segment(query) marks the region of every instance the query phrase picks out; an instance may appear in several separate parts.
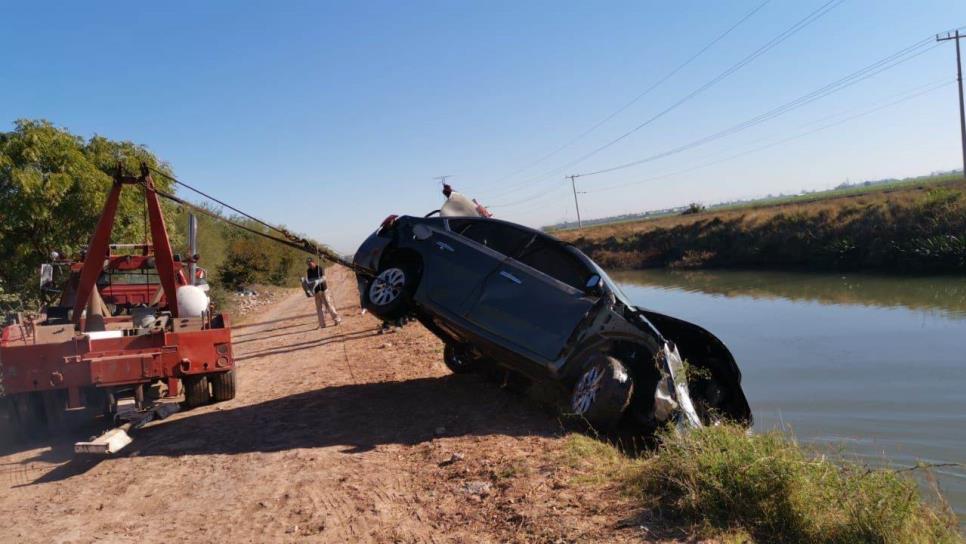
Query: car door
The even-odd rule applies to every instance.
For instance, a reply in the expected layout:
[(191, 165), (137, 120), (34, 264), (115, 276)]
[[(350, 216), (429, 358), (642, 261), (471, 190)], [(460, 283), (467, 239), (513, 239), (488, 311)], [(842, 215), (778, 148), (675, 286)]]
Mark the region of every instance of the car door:
[(432, 236), (424, 241), (431, 245), (424, 254), (428, 261), (425, 268), (426, 272), (421, 285), (425, 290), (426, 297), (440, 308), (461, 316), (465, 313), (466, 305), (476, 297), (483, 282), (506, 258), (505, 251), (518, 251), (530, 239), (521, 234), (499, 232), (499, 223), (480, 219), (460, 218), (448, 220), (449, 230), (434, 229)]
[(514, 258), (508, 258), (485, 279), (480, 296), (467, 314), (467, 319), (511, 344), (549, 361), (557, 358), (576, 327), (597, 300), (586, 295), (583, 286), (593, 271), (559, 242), (538, 234), (535, 239)]

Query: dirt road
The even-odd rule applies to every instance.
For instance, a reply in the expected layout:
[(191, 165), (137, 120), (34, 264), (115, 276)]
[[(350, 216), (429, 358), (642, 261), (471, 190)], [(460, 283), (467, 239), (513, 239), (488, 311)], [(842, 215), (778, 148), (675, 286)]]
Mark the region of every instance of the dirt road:
[(0, 467), (0, 542), (557, 542), (638, 541), (647, 535), (633, 522), (635, 510), (605, 484), (581, 484), (578, 469), (560, 462), (565, 436), (551, 410), (479, 377), (451, 375), (441, 361), (442, 344), (416, 323), (395, 334), (379, 335), (377, 319), (360, 313), (354, 279), (344, 268), (330, 272), (337, 307), (344, 317), (342, 326), (318, 330), (312, 301), (297, 292), (234, 330), (239, 392), (235, 400), (185, 412), (145, 427), (119, 457), (101, 460), (74, 459), (69, 447), (77, 435), (46, 444), (3, 448)]

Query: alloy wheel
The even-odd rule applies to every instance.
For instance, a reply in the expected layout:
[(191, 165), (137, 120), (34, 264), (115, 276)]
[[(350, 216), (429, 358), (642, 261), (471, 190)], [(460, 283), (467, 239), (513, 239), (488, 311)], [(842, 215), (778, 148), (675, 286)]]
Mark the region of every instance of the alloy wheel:
[(599, 365), (595, 365), (583, 373), (575, 388), (572, 398), (571, 407), (575, 414), (582, 415), (586, 413), (592, 406), (600, 387), (601, 381), (604, 373)]
[(402, 294), (406, 279), (404, 271), (400, 268), (392, 267), (381, 272), (373, 282), (369, 290), (369, 297), (371, 302), (379, 306), (385, 306), (396, 300)]

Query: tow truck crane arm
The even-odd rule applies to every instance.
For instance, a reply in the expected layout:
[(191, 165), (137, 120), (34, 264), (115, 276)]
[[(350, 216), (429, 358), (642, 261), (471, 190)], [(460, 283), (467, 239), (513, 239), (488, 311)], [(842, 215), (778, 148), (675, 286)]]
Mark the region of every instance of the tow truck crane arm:
[(152, 169), (156, 173), (170, 179), (176, 183), (185, 187), (274, 231), (278, 232), (281, 237), (264, 232), (233, 221), (200, 206), (196, 205), (176, 196), (158, 190), (152, 186), (147, 189), (161, 197), (169, 200), (232, 226), (282, 245), (322, 258), (331, 262), (340, 264), (358, 273), (371, 275), (371, 273), (357, 266), (349, 260), (337, 254), (327, 247), (315, 241), (295, 235), (286, 229), (273, 225), (246, 213), (190, 186), (183, 182), (161, 171)]

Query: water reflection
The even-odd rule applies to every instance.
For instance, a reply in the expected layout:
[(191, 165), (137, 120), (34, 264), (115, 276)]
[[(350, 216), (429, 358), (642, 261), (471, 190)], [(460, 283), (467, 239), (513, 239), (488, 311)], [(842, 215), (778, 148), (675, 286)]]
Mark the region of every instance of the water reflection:
[(917, 277), (850, 274), (846, 275), (763, 271), (704, 271), (645, 270), (613, 273), (612, 278), (619, 283), (653, 287), (679, 289), (690, 292), (698, 292), (729, 297), (744, 296), (759, 299), (776, 298), (813, 301), (825, 304), (853, 304), (882, 307), (903, 307), (916, 310), (934, 310), (955, 318), (966, 318), (966, 277), (946, 276)]
[[(932, 463), (966, 463), (966, 277), (919, 278), (770, 272), (702, 271), (686, 272), (661, 270), (613, 274), (633, 303), (697, 323), (716, 334), (734, 353), (742, 372), (744, 389), (755, 416), (756, 428), (790, 427), (799, 440), (816, 446), (833, 444), (844, 449), (847, 454), (874, 462), (886, 459), (908, 467), (920, 460)], [(966, 468), (952, 467), (936, 471), (949, 500), (962, 519), (966, 514)]]

